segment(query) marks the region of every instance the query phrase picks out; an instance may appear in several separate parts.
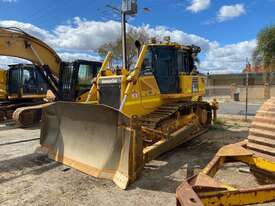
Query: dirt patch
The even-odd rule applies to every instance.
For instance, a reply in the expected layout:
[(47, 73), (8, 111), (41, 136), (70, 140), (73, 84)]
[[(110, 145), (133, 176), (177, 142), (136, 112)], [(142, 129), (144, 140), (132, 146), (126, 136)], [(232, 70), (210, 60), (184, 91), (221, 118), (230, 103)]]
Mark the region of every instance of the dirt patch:
[[(206, 133), (190, 142), (179, 147), (174, 150), (163, 155), (157, 159), (148, 163), (145, 167), (139, 179), (134, 183), (125, 191), (121, 190), (108, 180), (94, 178), (50, 160), (42, 153), (35, 150), (40, 145), (38, 140), (6, 145), (4, 143), (26, 139), (39, 138), (39, 128), (25, 130), (14, 128), (1, 128), (0, 135), (0, 154), (0, 205), (10, 206), (23, 205), (52, 205), (56, 206), (69, 205), (160, 205), (175, 205), (175, 192), (178, 185), (186, 178), (196, 173), (205, 166), (221, 146), (243, 140), (247, 136), (248, 124), (244, 122), (231, 121), (227, 121), (222, 125), (217, 125), (212, 128)], [(237, 171), (230, 167), (224, 169), (226, 176), (231, 176), (232, 170)]]

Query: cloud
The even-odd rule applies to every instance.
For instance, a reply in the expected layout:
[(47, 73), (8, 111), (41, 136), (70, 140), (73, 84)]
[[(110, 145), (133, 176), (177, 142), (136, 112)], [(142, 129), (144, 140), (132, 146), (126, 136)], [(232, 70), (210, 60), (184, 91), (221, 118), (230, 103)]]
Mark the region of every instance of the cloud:
[(253, 51), (256, 47), (257, 43), (255, 39), (253, 40), (240, 42), (235, 44), (229, 44), (222, 47), (218, 44), (214, 45), (214, 43), (211, 48), (205, 55), (205, 59), (201, 62), (200, 67), (204, 72), (217, 73), (227, 73), (234, 72), (234, 73), (242, 71), (242, 70), (245, 66), (246, 62), (246, 58), (249, 58), (251, 62), (251, 56)]
[(210, 0), (192, 0), (191, 5), (189, 5), (186, 9), (194, 13), (197, 13), (208, 8), (210, 6), (211, 2)]
[(50, 32), (33, 25), (34, 24), (20, 22), (12, 20), (3, 20), (1, 21), (0, 22), (0, 26), (3, 27), (15, 27), (19, 28), (28, 33), (31, 34), (36, 37), (44, 41), (48, 41), (55, 38)]
[(120, 36), (120, 23), (116, 21), (109, 21), (105, 22), (95, 21), (88, 21), (85, 19), (80, 19), (79, 17), (75, 17), (73, 23), (71, 24), (57, 26), (54, 31), (55, 38), (51, 39), (49, 42), (57, 47), (66, 48), (70, 49), (70, 48), (82, 50), (95, 50), (104, 43), (114, 41)]
[(161, 38), (165, 36), (170, 36), (171, 40), (172, 41), (177, 42), (183, 44), (194, 44), (201, 47), (204, 52), (208, 51), (212, 43), (215, 43), (210, 41), (202, 37), (192, 34), (188, 34), (180, 30), (174, 29), (170, 29), (164, 26), (151, 27), (148, 25), (145, 26), (143, 26), (143, 29), (148, 32), (151, 37), (157, 37)]
[(245, 8), (243, 4), (236, 4), (234, 5), (225, 5), (220, 8), (218, 14), (217, 18), (219, 22), (227, 21), (240, 16), (246, 13)]
[(10, 65), (21, 63), (32, 63), (30, 62), (29, 61), (14, 57), (0, 56), (0, 69), (7, 69), (9, 64)]
[[(100, 60), (100, 57), (95, 53), (101, 44), (116, 40), (120, 34), (120, 23), (115, 21), (108, 21), (104, 22), (100, 21), (90, 21), (86, 19), (82, 19), (75, 17), (72, 22), (64, 25), (60, 25), (50, 31), (38, 27), (32, 24), (14, 21), (0, 21), (0, 26), (16, 26), (21, 28), (27, 32), (43, 40), (56, 50), (63, 60), (68, 61), (78, 59), (85, 59)], [(136, 26), (130, 25), (129, 26), (137, 30), (142, 29), (148, 32), (150, 36), (162, 38), (164, 36), (170, 36), (171, 40), (183, 44), (194, 44), (200, 46), (202, 49), (200, 71), (206, 72), (210, 71), (215, 73), (234, 72), (241, 71), (245, 63), (246, 57), (250, 57), (253, 50), (256, 46), (256, 40), (247, 41), (221, 46), (218, 42), (209, 40), (198, 35), (190, 34), (178, 29), (173, 29), (163, 26), (159, 26), (153, 27), (149, 25)], [(18, 63), (15, 61), (10, 61), (5, 58), (1, 60), (1, 64), (5, 64)]]
[(17, 0), (0, 0), (5, 3), (10, 3), (17, 2)]
[(62, 59), (64, 61), (73, 61), (79, 59), (85, 60), (98, 61), (102, 60), (100, 56), (96, 55), (94, 55), (86, 53), (80, 53), (64, 52), (58, 52), (58, 54)]

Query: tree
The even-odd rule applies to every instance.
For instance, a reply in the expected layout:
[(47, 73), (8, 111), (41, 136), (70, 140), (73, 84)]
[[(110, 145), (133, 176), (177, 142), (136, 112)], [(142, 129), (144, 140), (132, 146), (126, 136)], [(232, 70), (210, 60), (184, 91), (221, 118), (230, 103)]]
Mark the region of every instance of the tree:
[(257, 36), (257, 46), (252, 55), (253, 61), (253, 63), (257, 66), (261, 65), (265, 67), (270, 69), (271, 72), (271, 68), (275, 69), (275, 25), (273, 25), (268, 27), (267, 27), (260, 31)]
[[(139, 40), (141, 44), (143, 44), (147, 42), (149, 38), (149, 34), (147, 33), (145, 29), (137, 29), (129, 28), (127, 32), (127, 50), (128, 68), (130, 68), (133, 64), (134, 62), (137, 57), (137, 49), (135, 45), (135, 40)], [(109, 50), (113, 53), (113, 59), (118, 62), (122, 62), (122, 43), (121, 37), (114, 41), (115, 42), (107, 43), (103, 44), (98, 50), (99, 55), (103, 57), (105, 57)]]

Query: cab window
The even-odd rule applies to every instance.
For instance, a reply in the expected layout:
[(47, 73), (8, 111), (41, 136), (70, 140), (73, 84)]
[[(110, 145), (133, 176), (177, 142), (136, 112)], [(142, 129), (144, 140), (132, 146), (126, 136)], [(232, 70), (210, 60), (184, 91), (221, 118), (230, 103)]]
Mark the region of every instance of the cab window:
[(151, 75), (153, 71), (152, 66), (152, 51), (150, 50), (148, 50), (144, 59), (141, 70), (141, 75)]
[(177, 65), (180, 73), (181, 72), (188, 74), (192, 71), (194, 66), (194, 62), (193, 62), (191, 54), (187, 53), (188, 52), (178, 51), (177, 56)]
[(36, 81), (34, 74), (34, 72), (32, 68), (28, 69), (23, 69), (23, 93), (36, 93), (37, 88)]
[(177, 61), (178, 71), (180, 72), (184, 72), (183, 57), (183, 52), (178, 52), (177, 57)]
[(93, 74), (93, 69), (91, 65), (84, 64), (80, 64), (79, 66), (78, 77), (78, 84), (81, 86), (91, 85), (92, 84)]

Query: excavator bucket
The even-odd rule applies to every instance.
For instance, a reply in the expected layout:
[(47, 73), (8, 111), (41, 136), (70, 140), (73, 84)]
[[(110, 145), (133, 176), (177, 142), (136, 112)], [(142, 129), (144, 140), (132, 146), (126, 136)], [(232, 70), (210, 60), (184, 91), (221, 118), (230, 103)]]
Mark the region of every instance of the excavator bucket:
[(47, 148), (48, 152), (50, 158), (90, 175), (97, 177), (105, 178), (113, 180), (120, 188), (125, 189), (129, 182), (133, 182), (143, 167), (143, 160), (141, 130), (138, 119), (128, 117), (113, 108), (103, 105), (96, 105), (79, 103), (65, 102), (57, 102), (44, 109), (42, 120), (41, 138), (40, 142), (43, 147)]

